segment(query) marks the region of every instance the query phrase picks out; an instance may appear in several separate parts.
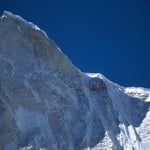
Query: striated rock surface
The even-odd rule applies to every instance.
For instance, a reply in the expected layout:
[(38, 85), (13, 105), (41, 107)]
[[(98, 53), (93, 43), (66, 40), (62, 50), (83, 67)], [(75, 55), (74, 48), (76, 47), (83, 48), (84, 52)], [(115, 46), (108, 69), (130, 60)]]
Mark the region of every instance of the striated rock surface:
[(124, 88), (110, 81), (100, 74), (84, 73), (77, 69), (65, 55), (61, 51), (53, 41), (49, 39), (45, 32), (41, 30), (35, 25), (26, 21), (20, 17), (9, 12), (5, 11), (0, 19), (0, 100), (0, 150), (135, 150), (150, 150), (150, 89), (130, 87), (132, 88)]

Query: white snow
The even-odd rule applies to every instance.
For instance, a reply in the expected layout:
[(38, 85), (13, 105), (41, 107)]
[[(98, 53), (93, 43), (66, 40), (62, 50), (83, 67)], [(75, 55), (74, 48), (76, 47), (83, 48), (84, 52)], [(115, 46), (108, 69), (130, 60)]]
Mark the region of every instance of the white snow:
[(150, 102), (150, 90), (148, 89), (137, 87), (129, 87), (124, 89), (125, 94), (126, 94), (132, 97), (137, 98), (138, 98), (145, 101)]
[(104, 79), (105, 78), (102, 74), (98, 73), (84, 73), (89, 77), (93, 78), (97, 78)]
[(5, 18), (10, 17), (14, 20), (20, 21), (24, 23), (34, 29), (37, 30), (41, 31), (41, 29), (36, 25), (31, 22), (28, 22), (20, 16), (16, 15), (15, 15), (12, 13), (8, 11), (4, 11), (2, 18), (3, 17), (7, 17)]

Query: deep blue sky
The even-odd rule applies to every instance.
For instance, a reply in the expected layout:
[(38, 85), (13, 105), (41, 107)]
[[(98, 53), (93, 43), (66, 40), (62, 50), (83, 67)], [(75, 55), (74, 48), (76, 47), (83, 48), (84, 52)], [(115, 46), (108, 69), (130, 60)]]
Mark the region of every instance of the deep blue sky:
[(50, 38), (52, 38), (62, 50), (72, 61), (80, 69), (85, 72), (98, 72), (102, 73), (111, 80), (125, 86), (139, 86), (150, 87), (150, 1), (148, 0), (74, 0), (23, 0), (25, 1), (17, 0), (1, 0), (0, 5), (0, 11), (2, 15), (3, 10), (8, 10), (20, 15), (29, 21), (31, 21), (46, 31)]

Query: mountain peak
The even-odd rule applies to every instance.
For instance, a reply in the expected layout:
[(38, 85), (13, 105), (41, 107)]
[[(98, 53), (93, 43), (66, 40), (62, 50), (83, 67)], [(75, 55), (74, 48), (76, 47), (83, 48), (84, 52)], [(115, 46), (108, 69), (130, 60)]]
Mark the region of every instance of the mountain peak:
[[(30, 61), (28, 62), (29, 58), (33, 62), (34, 58), (38, 59), (39, 63), (40, 64), (42, 63), (39, 62), (43, 61), (50, 67), (50, 70), (57, 70), (59, 67), (59, 71), (68, 72), (67, 66), (69, 69), (70, 67), (70, 72), (74, 70), (74, 71), (77, 70), (72, 64), (70, 60), (64, 55), (60, 49), (55, 43), (55, 42), (48, 37), (46, 33), (37, 26), (30, 22), (28, 22), (24, 19), (23, 18), (8, 11), (4, 11), (0, 21), (0, 28), (1, 26), (0, 34), (3, 39), (1, 39), (1, 44), (2, 50), (0, 50), (1, 54), (5, 56), (6, 53), (10, 53), (9, 54), (11, 58), (14, 59), (14, 55), (19, 58), (22, 62), (27, 55), (28, 55), (24, 63), (31, 63)], [(10, 45), (10, 47), (6, 47), (6, 45)], [(25, 67), (22, 63), (22, 67)]]
[(7, 18), (13, 20), (17, 22), (21, 22), (27, 25), (36, 30), (41, 30), (39, 27), (31, 22), (28, 22), (20, 16), (18, 15), (16, 15), (9, 11), (4, 11), (1, 18)]
[(38, 150), (42, 149), (49, 150), (121, 150), (128, 150), (132, 149), (141, 150), (149, 150), (150, 148), (149, 140), (150, 123), (150, 93), (148, 89), (140, 88), (125, 88), (110, 81), (101, 74), (97, 73), (84, 73), (74, 66), (68, 58), (63, 53), (57, 45), (38, 27), (32, 23), (28, 22), (19, 16), (15, 15), (5, 10), (0, 20), (0, 37), (2, 37), (0, 41), (0, 119), (0, 149), (9, 150)]

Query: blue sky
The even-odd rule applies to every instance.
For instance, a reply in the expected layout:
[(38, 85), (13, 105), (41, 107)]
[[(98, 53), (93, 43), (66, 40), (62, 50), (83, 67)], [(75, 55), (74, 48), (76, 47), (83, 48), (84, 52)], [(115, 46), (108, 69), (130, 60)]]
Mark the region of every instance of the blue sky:
[(9, 0), (1, 0), (0, 9), (1, 15), (4, 10), (8, 10), (13, 12), (38, 25), (38, 26), (46, 31), (50, 38), (52, 38), (62, 50), (72, 61), (78, 68), (85, 72), (98, 72), (102, 73), (111, 80), (125, 86), (141, 86), (150, 88), (150, 1), (148, 0), (99, 0), (28, 0), (24, 1), (16, 0), (11, 1)]

